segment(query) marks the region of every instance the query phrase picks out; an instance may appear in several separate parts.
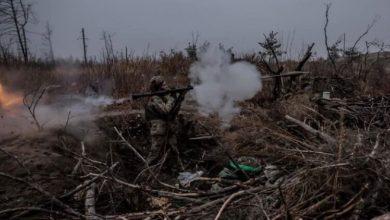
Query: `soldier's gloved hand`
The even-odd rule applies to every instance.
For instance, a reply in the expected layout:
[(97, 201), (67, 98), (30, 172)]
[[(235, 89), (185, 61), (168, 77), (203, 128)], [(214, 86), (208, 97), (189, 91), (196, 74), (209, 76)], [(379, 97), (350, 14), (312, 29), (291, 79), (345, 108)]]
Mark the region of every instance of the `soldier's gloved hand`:
[(178, 97), (178, 99), (182, 101), (182, 99), (183, 101), (185, 96), (187, 92), (188, 91), (183, 91), (182, 93), (181, 91)]
[(173, 93), (169, 94), (169, 95), (176, 100), (178, 98), (178, 94), (176, 93)]

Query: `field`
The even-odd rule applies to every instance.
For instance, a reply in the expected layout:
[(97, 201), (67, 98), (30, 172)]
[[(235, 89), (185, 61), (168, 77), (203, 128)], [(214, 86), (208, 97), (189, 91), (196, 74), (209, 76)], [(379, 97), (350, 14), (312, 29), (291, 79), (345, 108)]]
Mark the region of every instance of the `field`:
[[(114, 101), (138, 92), (147, 92), (150, 78), (159, 72), (171, 87), (182, 87), (192, 82), (189, 77), (190, 67), (198, 61), (192, 57), (176, 51), (149, 57), (116, 57), (97, 62), (57, 61), (56, 65), (35, 61), (25, 64), (18, 60), (4, 62), (0, 68), (0, 219), (139, 219), (148, 217), (152, 219), (210, 219), (367, 219), (390, 212), (389, 202), (390, 196), (390, 132), (390, 58), (386, 52), (369, 53), (331, 60), (311, 59), (308, 47), (308, 58), (299, 69), (300, 61), (284, 60), (277, 63), (267, 62), (258, 54), (235, 55), (230, 62), (248, 62), (263, 74), (263, 88), (250, 98), (236, 103), (241, 109), (226, 126), (222, 126), (217, 114), (206, 115), (198, 113), (198, 105), (193, 93), (188, 93), (179, 117), (182, 127), (179, 138), (181, 156), (186, 172), (203, 171), (203, 175), (186, 186), (180, 185), (177, 179), (180, 169), (169, 154), (161, 167), (151, 167), (143, 160), (150, 147), (149, 127), (143, 116), (144, 100)], [(219, 178), (218, 174), (228, 162), (243, 156), (251, 156), (261, 161), (262, 172), (254, 176), (232, 179)], [(98, 107), (85, 104), (79, 105), (75, 98), (106, 97), (108, 101)], [(300, 75), (278, 77), (292, 71), (301, 71)], [(323, 98), (323, 92), (330, 92), (330, 98)], [(273, 177), (269, 171), (271, 167), (275, 172)]]

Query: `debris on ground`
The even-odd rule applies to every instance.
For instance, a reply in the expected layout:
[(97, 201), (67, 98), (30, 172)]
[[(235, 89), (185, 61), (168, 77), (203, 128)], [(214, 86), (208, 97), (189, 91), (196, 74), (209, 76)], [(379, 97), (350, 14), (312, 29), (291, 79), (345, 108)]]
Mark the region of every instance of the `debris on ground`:
[(180, 172), (178, 178), (177, 178), (181, 186), (186, 187), (187, 187), (191, 184), (190, 183), (196, 180), (203, 175), (204, 172), (202, 171), (196, 171), (195, 173), (187, 172)]
[[(123, 102), (113, 102), (96, 112), (88, 123), (80, 119), (76, 125), (66, 123), (73, 118), (70, 112), (60, 126), (46, 128), (38, 131), (30, 129), (31, 124), (25, 125), (25, 129), (13, 129), (0, 138), (0, 219), (225, 219), (372, 219), (386, 219), (390, 210), (390, 129), (390, 96), (384, 91), (367, 93), (348, 78), (326, 76), (321, 69), (312, 67), (317, 72), (279, 79), (280, 84), (274, 92), (272, 87), (278, 75), (271, 75), (270, 84), (252, 98), (235, 103), (241, 108), (223, 127), (217, 113), (205, 115), (197, 110), (194, 94), (190, 94), (177, 115), (177, 154), (172, 154), (169, 148), (161, 154), (163, 160), (151, 164), (147, 157), (151, 148), (150, 124), (145, 118), (143, 106), (147, 101), (133, 102), (128, 100), (129, 85), (134, 82), (127, 76), (115, 75), (118, 87), (114, 95), (127, 100)], [(130, 72), (140, 83), (132, 86), (131, 90), (145, 91), (142, 81), (149, 79), (147, 74)], [(189, 80), (184, 74), (171, 77), (171, 82), (185, 85)], [(1, 112), (0, 122), (5, 127), (13, 123), (13, 119), (4, 123), (6, 116)], [(123, 66), (134, 71), (131, 62)], [(93, 73), (95, 67), (84, 67)], [(156, 67), (145, 61), (149, 69)], [(271, 96), (278, 91), (277, 97)], [(14, 130), (24, 131), (17, 134)]]

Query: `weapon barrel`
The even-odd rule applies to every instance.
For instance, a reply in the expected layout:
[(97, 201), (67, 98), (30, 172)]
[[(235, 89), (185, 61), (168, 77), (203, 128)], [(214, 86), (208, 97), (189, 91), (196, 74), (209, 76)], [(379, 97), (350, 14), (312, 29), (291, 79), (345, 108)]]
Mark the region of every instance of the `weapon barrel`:
[(168, 94), (184, 92), (185, 91), (191, 90), (194, 88), (191, 85), (184, 88), (179, 88), (167, 90), (154, 92), (146, 93), (144, 93), (132, 94), (132, 99), (137, 99), (147, 97), (158, 95), (164, 95)]

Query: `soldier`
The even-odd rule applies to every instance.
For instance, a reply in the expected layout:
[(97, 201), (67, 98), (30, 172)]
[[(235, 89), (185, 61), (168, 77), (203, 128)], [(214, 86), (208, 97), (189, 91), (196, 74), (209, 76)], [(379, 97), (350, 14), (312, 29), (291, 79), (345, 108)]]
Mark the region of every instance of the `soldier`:
[[(150, 152), (147, 159), (149, 163), (153, 163), (158, 159), (160, 155), (165, 153), (171, 149), (176, 153), (177, 159), (180, 166), (183, 171), (184, 167), (180, 159), (179, 151), (177, 147), (177, 129), (174, 127), (176, 126), (175, 119), (185, 95), (185, 92), (183, 92), (179, 94), (156, 95), (151, 97), (150, 98), (145, 108), (145, 114), (146, 120), (150, 122), (151, 147)], [(151, 92), (162, 91), (169, 89), (161, 76), (154, 76), (150, 81), (150, 88)]]

